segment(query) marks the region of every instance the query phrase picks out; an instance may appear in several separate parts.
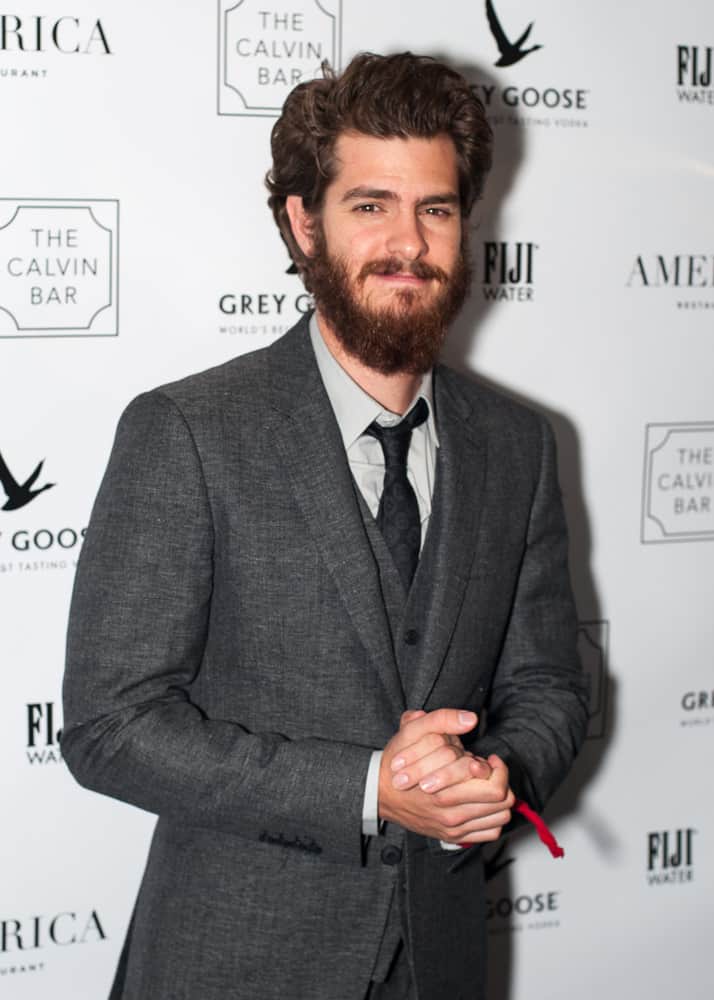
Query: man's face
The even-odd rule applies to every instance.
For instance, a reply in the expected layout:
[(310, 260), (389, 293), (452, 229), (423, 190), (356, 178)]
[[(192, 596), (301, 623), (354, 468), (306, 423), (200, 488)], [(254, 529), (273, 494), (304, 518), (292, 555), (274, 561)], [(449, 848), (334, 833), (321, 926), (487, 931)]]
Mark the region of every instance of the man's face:
[(469, 269), (462, 248), (462, 224), (459, 201), (456, 151), (450, 137), (385, 139), (347, 132), (336, 143), (337, 175), (328, 187), (314, 231), (310, 280), (319, 311), (347, 350), (370, 368), (389, 374), (396, 371), (424, 372), (434, 363), (448, 325), (460, 307), (468, 289)]

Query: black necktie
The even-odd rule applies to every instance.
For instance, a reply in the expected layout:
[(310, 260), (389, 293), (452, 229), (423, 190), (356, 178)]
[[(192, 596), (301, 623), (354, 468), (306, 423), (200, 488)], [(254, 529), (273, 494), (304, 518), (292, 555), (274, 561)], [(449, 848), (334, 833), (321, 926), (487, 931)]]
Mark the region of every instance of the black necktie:
[(377, 516), (377, 524), (384, 538), (406, 590), (409, 590), (418, 562), (421, 540), (421, 525), (417, 499), (407, 476), (407, 459), (412, 431), (428, 418), (428, 406), (423, 398), (419, 398), (418, 402), (398, 424), (390, 427), (381, 426), (375, 421), (368, 427), (366, 432), (378, 439), (382, 447), (385, 463), (384, 485)]

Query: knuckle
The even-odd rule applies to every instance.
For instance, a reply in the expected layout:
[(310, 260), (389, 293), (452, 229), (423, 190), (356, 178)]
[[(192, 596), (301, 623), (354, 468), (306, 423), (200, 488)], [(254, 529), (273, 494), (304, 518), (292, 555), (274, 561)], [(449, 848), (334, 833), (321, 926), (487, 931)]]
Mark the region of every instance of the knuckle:
[(457, 808), (447, 808), (443, 818), (444, 822), (449, 829), (453, 829), (462, 825), (464, 821), (463, 811)]
[(444, 740), (443, 736), (437, 733), (430, 733), (427, 737), (427, 744), (429, 748), (433, 749), (437, 749), (444, 745)]
[(437, 732), (442, 731), (444, 727), (443, 722), (443, 709), (438, 709), (430, 712), (424, 717), (424, 722), (429, 724), (427, 725), (428, 731), (433, 732)]

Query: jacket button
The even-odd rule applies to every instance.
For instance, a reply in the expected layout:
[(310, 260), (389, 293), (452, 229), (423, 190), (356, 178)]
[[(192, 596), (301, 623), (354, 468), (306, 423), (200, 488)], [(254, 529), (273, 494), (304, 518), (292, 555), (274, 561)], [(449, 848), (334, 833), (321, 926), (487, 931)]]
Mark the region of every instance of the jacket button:
[(416, 645), (419, 641), (420, 637), (418, 630), (414, 629), (408, 629), (404, 634), (404, 642), (408, 645), (412, 646)]
[(384, 864), (392, 866), (398, 864), (402, 858), (402, 851), (398, 846), (390, 844), (384, 847), (381, 852), (381, 859)]

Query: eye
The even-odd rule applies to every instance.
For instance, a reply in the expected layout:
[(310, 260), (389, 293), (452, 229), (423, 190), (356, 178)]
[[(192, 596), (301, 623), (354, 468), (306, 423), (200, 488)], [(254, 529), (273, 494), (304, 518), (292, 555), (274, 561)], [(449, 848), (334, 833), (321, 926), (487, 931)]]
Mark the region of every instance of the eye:
[(363, 203), (355, 206), (354, 211), (359, 213), (366, 214), (375, 214), (381, 210), (379, 205), (375, 203)]
[(426, 206), (424, 210), (427, 215), (438, 218), (450, 218), (453, 214), (453, 209), (443, 206)]

